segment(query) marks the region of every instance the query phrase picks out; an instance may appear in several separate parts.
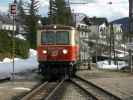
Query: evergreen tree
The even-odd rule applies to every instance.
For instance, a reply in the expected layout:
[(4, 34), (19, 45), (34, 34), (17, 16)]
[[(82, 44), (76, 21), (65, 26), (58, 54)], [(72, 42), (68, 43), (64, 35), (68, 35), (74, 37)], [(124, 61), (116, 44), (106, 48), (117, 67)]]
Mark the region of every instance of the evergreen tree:
[(49, 17), (49, 24), (55, 24), (56, 22), (55, 18), (56, 16), (56, 7), (55, 0), (49, 0), (49, 6), (50, 4), (49, 9), (49, 15), (48, 13)]
[(19, 0), (19, 2), (17, 4), (17, 20), (20, 24), (24, 24), (25, 20), (25, 15), (24, 6), (23, 8), (24, 4), (23, 0)]
[(39, 7), (38, 2), (39, 1), (34, 0), (30, 0), (30, 3), (28, 3), (28, 8), (27, 6), (28, 12), (28, 14), (26, 16), (25, 24), (27, 28), (27, 32), (28, 32), (27, 38), (29, 41), (30, 47), (32, 48), (36, 48), (36, 40), (37, 26), (38, 22), (37, 24), (38, 20), (38, 14), (37, 16), (38, 9), (38, 5)]
[(51, 21), (49, 21), (53, 23), (51, 24), (56, 24), (54, 23), (58, 24), (67, 25), (72, 25), (73, 21), (73, 20), (70, 7), (68, 2), (67, 4), (65, 1), (66, 0), (50, 0), (50, 5), (49, 9), (50, 9), (49, 13), (49, 17)]
[(48, 25), (49, 23), (49, 18), (47, 17), (41, 17), (40, 19), (42, 23), (42, 25)]
[(73, 19), (72, 18), (71, 11), (70, 13), (69, 7), (67, 7), (65, 0), (55, 0), (56, 2), (57, 11), (56, 14), (56, 19), (58, 24), (70, 25), (71, 24), (69, 20)]

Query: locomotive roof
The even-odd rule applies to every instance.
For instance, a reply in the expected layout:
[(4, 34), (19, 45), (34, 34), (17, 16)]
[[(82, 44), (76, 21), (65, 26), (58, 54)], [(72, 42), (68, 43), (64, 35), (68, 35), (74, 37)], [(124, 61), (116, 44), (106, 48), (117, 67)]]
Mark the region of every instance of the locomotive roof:
[(44, 29), (51, 29), (55, 30), (58, 29), (64, 29), (69, 30), (76, 29), (72, 26), (68, 26), (62, 25), (45, 25), (41, 28)]

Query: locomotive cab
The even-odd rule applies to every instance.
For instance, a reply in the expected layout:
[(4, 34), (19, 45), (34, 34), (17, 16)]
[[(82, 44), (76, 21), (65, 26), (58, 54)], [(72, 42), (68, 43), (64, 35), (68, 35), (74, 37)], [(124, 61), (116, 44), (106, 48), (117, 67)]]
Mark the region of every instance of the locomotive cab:
[(79, 59), (79, 39), (78, 31), (73, 27), (69, 26), (55, 25), (46, 25), (48, 26), (44, 26), (41, 30), (38, 31), (37, 38), (37, 43), (38, 49), (37, 47), (38, 54), (39, 68), (41, 73), (45, 76), (47, 76), (52, 77), (57, 75), (58, 76), (72, 76), (72, 75), (75, 71), (77, 62)]

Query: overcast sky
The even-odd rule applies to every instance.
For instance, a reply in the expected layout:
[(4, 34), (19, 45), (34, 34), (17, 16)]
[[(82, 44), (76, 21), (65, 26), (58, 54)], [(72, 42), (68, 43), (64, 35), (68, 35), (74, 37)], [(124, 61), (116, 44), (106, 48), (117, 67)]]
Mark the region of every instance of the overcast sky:
[[(84, 13), (87, 15), (91, 17), (95, 16), (100, 17), (107, 17), (109, 21), (110, 20), (113, 20), (118, 19), (122, 17), (127, 17), (128, 15), (128, 9), (129, 3), (128, 5), (128, 0), (77, 0), (77, 2), (82, 1), (82, 2), (87, 1), (88, 3), (89, 4), (75, 5), (71, 5), (71, 8), (75, 11), (73, 12)], [(40, 2), (40, 8), (39, 12), (43, 15), (47, 15), (49, 3), (49, 0), (39, 0)], [(12, 1), (14, 0), (0, 0), (1, 1), (0, 4), (0, 10), (5, 12), (6, 11), (8, 10), (8, 4)], [(111, 1), (113, 3), (110, 5), (107, 3), (109, 2)], [(72, 2), (76, 2), (76, 0), (71, 0)]]

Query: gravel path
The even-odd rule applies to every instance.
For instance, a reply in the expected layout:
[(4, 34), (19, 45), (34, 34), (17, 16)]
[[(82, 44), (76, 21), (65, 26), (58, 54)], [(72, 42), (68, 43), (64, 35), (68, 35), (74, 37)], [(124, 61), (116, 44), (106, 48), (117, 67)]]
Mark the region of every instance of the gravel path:
[(105, 70), (93, 70), (89, 71), (81, 71), (76, 74), (91, 82), (94, 84), (95, 84), (104, 89), (107, 91), (108, 91), (117, 96), (120, 98), (122, 98), (122, 100), (133, 100), (133, 74), (131, 73), (124, 72)]
[(26, 81), (17, 82), (15, 81), (10, 81), (12, 82), (1, 83), (0, 86), (0, 100), (13, 100), (14, 97), (20, 94), (28, 92), (36, 85), (37, 85), (37, 82), (35, 82), (31, 81), (33, 82), (28, 81), (30, 82)]
[(40, 80), (41, 80), (40, 75), (39, 77), (35, 71), (33, 71), (29, 70), (29, 71), (18, 73), (15, 74), (15, 79), (13, 80), (1, 83), (0, 84), (0, 100), (21, 100), (17, 98), (20, 98), (18, 97), (28, 92), (34, 87), (38, 84), (39, 84)]

